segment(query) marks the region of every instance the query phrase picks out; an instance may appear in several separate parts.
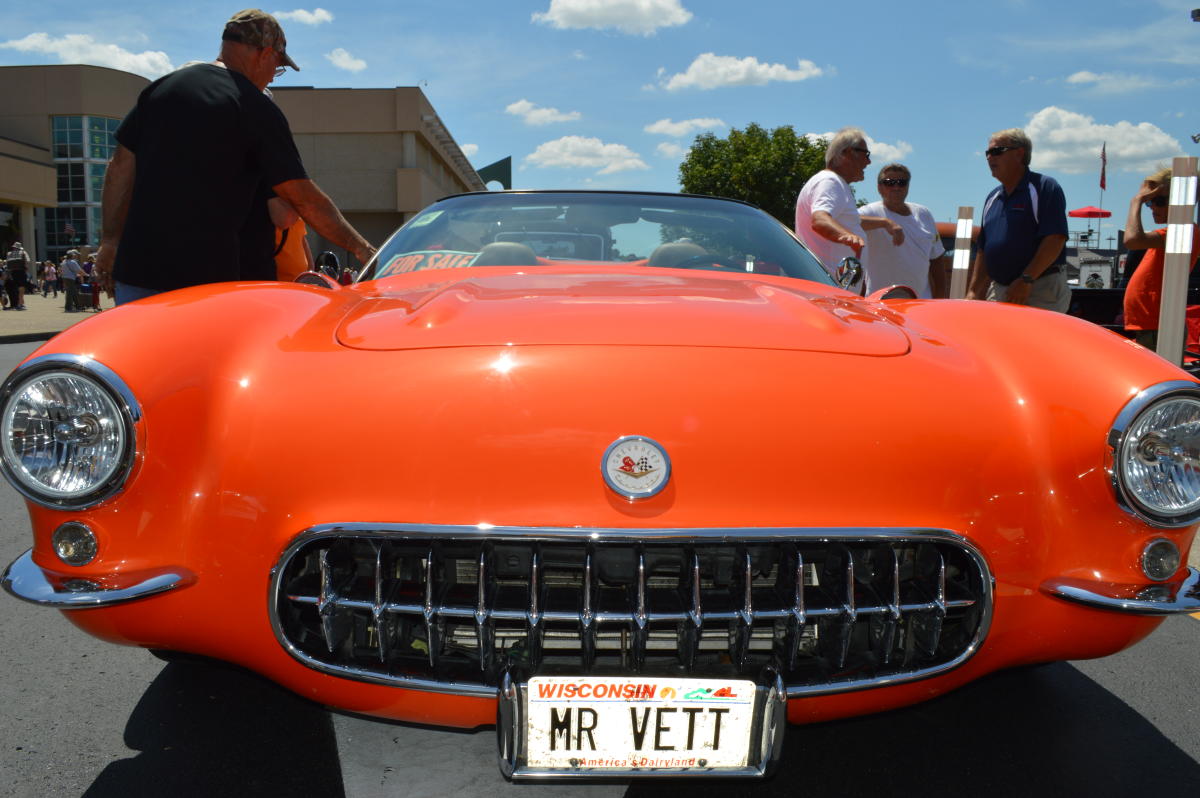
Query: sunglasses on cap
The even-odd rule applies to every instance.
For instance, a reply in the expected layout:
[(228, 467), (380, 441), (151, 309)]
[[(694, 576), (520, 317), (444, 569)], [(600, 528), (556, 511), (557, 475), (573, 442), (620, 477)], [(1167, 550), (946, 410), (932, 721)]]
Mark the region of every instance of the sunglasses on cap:
[(908, 186), (909, 182), (909, 178), (881, 178), (877, 181), (880, 185), (898, 187)]

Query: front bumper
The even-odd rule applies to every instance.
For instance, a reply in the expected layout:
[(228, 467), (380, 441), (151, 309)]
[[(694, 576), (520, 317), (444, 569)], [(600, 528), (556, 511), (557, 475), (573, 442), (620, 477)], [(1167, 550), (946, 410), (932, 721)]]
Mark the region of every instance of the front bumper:
[(161, 570), (151, 573), (122, 575), (116, 580), (103, 584), (88, 579), (72, 578), (49, 574), (34, 562), (31, 548), (9, 565), (0, 581), (4, 589), (17, 598), (40, 605), (65, 610), (103, 607), (128, 602), (183, 587), (195, 581), (194, 576), (182, 569)]
[(1108, 611), (1139, 615), (1162, 615), (1200, 612), (1200, 570), (1189, 568), (1184, 579), (1176, 582), (1150, 585), (1117, 585), (1105, 583), (1062, 579), (1050, 580), (1042, 584), (1042, 590), (1046, 593), (1061, 599)]

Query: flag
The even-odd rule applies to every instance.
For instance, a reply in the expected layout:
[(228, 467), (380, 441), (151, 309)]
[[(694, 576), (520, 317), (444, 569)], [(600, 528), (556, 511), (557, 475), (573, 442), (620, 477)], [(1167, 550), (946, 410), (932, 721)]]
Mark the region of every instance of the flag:
[(1102, 143), (1101, 160), (1101, 169), (1099, 185), (1102, 191), (1106, 189), (1106, 165), (1107, 161), (1106, 154), (1106, 142)]
[(69, 221), (64, 224), (63, 231), (68, 237), (74, 237), (78, 231), (76, 229)]

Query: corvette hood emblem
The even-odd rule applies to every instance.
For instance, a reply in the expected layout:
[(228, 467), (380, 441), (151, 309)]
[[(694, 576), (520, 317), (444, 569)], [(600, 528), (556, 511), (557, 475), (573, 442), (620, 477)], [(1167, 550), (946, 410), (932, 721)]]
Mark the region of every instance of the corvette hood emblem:
[(647, 498), (656, 495), (666, 486), (670, 476), (671, 464), (665, 450), (661, 445), (647, 437), (632, 435), (619, 438), (607, 447), (603, 455), (601, 467), (606, 484), (615, 492), (631, 500)]

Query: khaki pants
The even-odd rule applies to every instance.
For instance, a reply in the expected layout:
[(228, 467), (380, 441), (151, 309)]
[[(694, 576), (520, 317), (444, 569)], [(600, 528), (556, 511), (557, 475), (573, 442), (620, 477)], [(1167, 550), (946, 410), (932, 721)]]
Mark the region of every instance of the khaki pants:
[[(1070, 307), (1071, 291), (1067, 281), (1065, 267), (1061, 267), (1057, 273), (1042, 276), (1033, 283), (1026, 305), (1043, 309), (1065, 313)], [(1007, 297), (1008, 287), (992, 281), (987, 293), (987, 301), (1005, 301)]]

